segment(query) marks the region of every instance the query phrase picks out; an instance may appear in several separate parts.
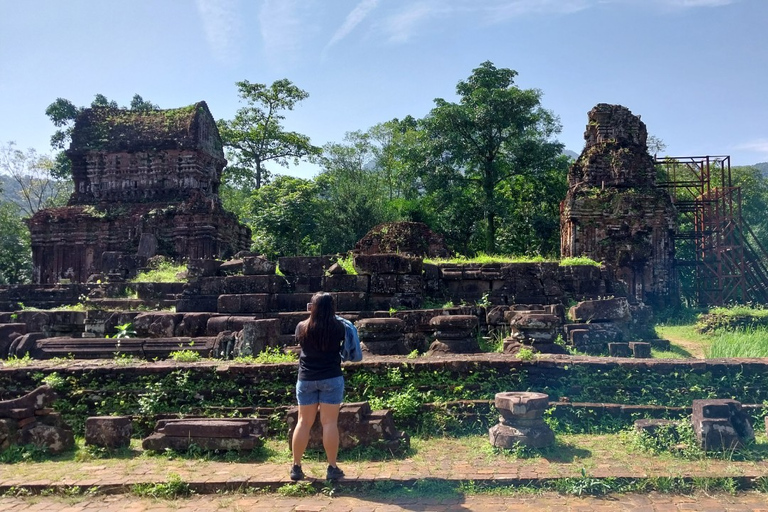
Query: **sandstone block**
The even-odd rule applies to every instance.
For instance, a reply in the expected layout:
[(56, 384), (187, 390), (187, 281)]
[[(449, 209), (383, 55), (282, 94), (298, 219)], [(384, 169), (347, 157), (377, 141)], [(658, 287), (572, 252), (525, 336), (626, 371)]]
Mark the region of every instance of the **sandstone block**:
[(85, 431), (85, 444), (112, 449), (129, 446), (132, 432), (132, 419), (128, 416), (100, 416), (86, 418)]

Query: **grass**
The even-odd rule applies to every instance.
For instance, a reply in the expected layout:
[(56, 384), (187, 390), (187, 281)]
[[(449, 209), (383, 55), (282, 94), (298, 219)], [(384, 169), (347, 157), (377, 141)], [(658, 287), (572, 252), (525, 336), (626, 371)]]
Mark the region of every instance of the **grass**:
[(695, 323), (672, 325), (659, 325), (655, 326), (656, 333), (661, 338), (670, 340), (671, 346), (669, 351), (664, 352), (652, 350), (653, 357), (662, 358), (702, 358), (706, 357), (706, 353), (713, 340), (711, 336), (698, 332)]
[(713, 336), (713, 341), (706, 351), (707, 358), (757, 358), (768, 357), (768, 328), (762, 327), (749, 328), (737, 329), (733, 331), (718, 331)]
[(337, 263), (345, 270), (347, 274), (352, 275), (356, 275), (358, 274), (357, 270), (354, 266), (354, 256), (350, 253), (345, 256), (337, 258)]
[(425, 258), (423, 263), (436, 264), (483, 264), (502, 263), (506, 264), (511, 263), (558, 263), (562, 266), (585, 265), (599, 266), (601, 264), (587, 257), (569, 258), (558, 260), (544, 257), (539, 255), (533, 256), (511, 256), (480, 253), (474, 257), (461, 256), (461, 255), (449, 258)]
[(297, 355), (292, 352), (283, 352), (279, 347), (267, 347), (261, 352), (254, 356), (244, 356), (236, 357), (232, 360), (237, 363), (254, 364), (267, 364), (293, 362), (297, 361), (298, 359)]
[(768, 318), (768, 308), (743, 305), (733, 305), (735, 306), (721, 307), (714, 307), (709, 310), (709, 314), (729, 316), (751, 316), (760, 319), (764, 319)]
[(163, 261), (158, 264), (157, 268), (152, 269), (145, 271), (139, 272), (135, 278), (129, 281), (131, 283), (154, 282), (181, 282), (183, 280), (176, 277), (177, 274), (186, 270), (186, 264), (178, 264), (167, 261)]

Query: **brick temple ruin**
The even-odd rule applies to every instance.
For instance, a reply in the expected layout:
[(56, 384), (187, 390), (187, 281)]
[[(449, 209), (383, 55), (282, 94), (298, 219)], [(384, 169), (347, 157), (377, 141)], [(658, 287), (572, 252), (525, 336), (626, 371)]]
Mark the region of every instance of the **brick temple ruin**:
[(662, 307), (677, 301), (678, 287), (674, 263), (674, 245), (673, 238), (676, 228), (677, 213), (667, 190), (656, 187), (656, 166), (647, 149), (647, 130), (644, 123), (623, 106), (600, 103), (588, 113), (588, 122), (584, 136), (586, 141), (584, 150), (568, 172), (569, 188), (565, 199), (561, 205), (561, 257), (587, 256), (608, 266), (615, 274), (616, 280), (623, 284), (629, 297), (647, 304)]
[(114, 277), (124, 277), (151, 256), (162, 255), (176, 259), (205, 258), (225, 258), (249, 247), (251, 231), (222, 207), (218, 194), (222, 170), (226, 164), (220, 136), (214, 119), (204, 101), (191, 106), (168, 110), (136, 111), (103, 107), (86, 109), (76, 118), (71, 144), (66, 153), (71, 161), (75, 189), (66, 207), (41, 210), (28, 221), (33, 255), (33, 282), (40, 284), (53, 284), (65, 279), (83, 283), (93, 274), (112, 273)]

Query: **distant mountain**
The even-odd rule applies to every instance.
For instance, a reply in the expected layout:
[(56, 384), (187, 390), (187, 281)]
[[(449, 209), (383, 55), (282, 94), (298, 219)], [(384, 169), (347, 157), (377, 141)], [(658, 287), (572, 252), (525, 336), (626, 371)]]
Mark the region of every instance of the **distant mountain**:
[(562, 155), (563, 154), (574, 160), (578, 158), (579, 157), (579, 153), (577, 153), (571, 150), (565, 149), (562, 151)]
[(20, 186), (18, 182), (9, 176), (4, 174), (0, 174), (0, 200), (5, 201), (18, 202), (20, 197)]
[(752, 166), (757, 168), (762, 172), (763, 176), (768, 177), (768, 162), (765, 162), (761, 163), (753, 164)]

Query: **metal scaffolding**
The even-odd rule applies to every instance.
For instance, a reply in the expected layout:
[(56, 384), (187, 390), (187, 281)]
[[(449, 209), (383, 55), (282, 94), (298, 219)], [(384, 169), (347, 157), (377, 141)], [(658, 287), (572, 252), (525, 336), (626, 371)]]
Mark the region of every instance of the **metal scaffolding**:
[(718, 305), (753, 302), (768, 303), (768, 254), (743, 219), (741, 213), (741, 187), (732, 185), (730, 156), (703, 156), (699, 157), (673, 157), (655, 158), (658, 170), (657, 186), (668, 190), (679, 213), (678, 231), (675, 235), (676, 266), (679, 274), (683, 297), (700, 305)]

